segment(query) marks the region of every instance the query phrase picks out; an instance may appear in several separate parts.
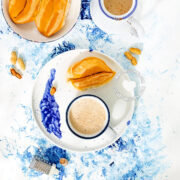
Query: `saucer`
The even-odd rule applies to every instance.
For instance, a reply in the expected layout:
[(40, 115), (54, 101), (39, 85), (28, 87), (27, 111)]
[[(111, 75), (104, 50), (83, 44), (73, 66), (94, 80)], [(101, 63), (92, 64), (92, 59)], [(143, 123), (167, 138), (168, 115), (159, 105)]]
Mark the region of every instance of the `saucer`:
[(8, 11), (8, 6), (9, 0), (2, 0), (2, 11), (5, 19), (7, 23), (14, 32), (19, 35), (25, 39), (35, 42), (49, 42), (54, 41), (62, 37), (68, 33), (73, 27), (76, 23), (80, 13), (81, 5), (81, 0), (75, 0), (77, 1), (71, 0), (71, 3), (68, 15), (67, 16), (64, 27), (58, 32), (52, 36), (47, 38), (48, 37), (43, 36), (37, 29), (37, 28), (34, 22), (23, 24), (16, 24), (10, 19)]
[[(125, 38), (127, 42), (128, 39), (133, 39), (137, 40), (138, 38), (142, 38), (144, 35), (144, 30), (143, 28), (137, 20), (135, 20), (135, 23), (131, 24), (134, 19), (140, 19), (141, 15), (142, 8), (142, 4), (138, 1), (138, 5), (135, 11), (132, 16), (131, 15), (128, 19), (120, 20), (115, 20), (108, 17), (103, 13), (99, 5), (99, 1), (97, 0), (92, 0), (90, 4), (90, 11), (92, 19), (97, 26), (105, 32), (109, 34), (118, 34), (121, 38)], [(141, 26), (138, 31), (137, 27), (140, 26)]]
[[(74, 50), (63, 53), (57, 56), (45, 65), (38, 75), (35, 82), (33, 90), (32, 99), (32, 106), (34, 117), (38, 126), (45, 136), (50, 140), (56, 145), (64, 149), (72, 151), (81, 152), (86, 152), (98, 150), (104, 148), (113, 143), (123, 134), (127, 126), (128, 121), (132, 119), (134, 108), (135, 100), (125, 101), (117, 96), (115, 89), (116, 87), (122, 93), (126, 96), (134, 96), (134, 91), (129, 91), (124, 88), (123, 83), (125, 81), (130, 81), (130, 78), (123, 68), (113, 59), (99, 52), (95, 51), (89, 52), (89, 50), (83, 49), (78, 50)], [(109, 109), (110, 113), (110, 120), (109, 125), (105, 132), (99, 136), (93, 139), (83, 139), (73, 134), (68, 127), (66, 121), (66, 112), (69, 105), (74, 98), (85, 94), (89, 94), (97, 96), (103, 100), (107, 105)], [(67, 78), (66, 74), (68, 69), (70, 65), (87, 57), (93, 57), (91, 56), (97, 57), (103, 60), (110, 68), (116, 72), (115, 76), (108, 84), (94, 89), (90, 89), (86, 91), (79, 91), (74, 88), (71, 83), (67, 82)], [(53, 83), (56, 87), (56, 92), (54, 95), (56, 102), (59, 106), (60, 118), (62, 137), (60, 139), (53, 134), (48, 132), (44, 126), (42, 122), (41, 113), (39, 106), (44, 93), (46, 84), (50, 76), (51, 69), (56, 69), (55, 79)], [(119, 74), (121, 74), (121, 78), (119, 78)]]

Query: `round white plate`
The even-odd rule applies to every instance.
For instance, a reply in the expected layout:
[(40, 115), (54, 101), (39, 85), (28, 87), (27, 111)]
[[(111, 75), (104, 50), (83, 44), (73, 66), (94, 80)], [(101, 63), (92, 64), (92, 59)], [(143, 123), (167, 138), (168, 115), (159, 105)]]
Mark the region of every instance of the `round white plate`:
[(81, 5), (81, 0), (70, 0), (71, 2), (70, 8), (66, 20), (64, 27), (58, 32), (52, 36), (47, 38), (47, 37), (44, 36), (38, 31), (34, 22), (23, 24), (16, 24), (10, 19), (8, 11), (8, 6), (9, 0), (2, 0), (2, 9), (5, 20), (15, 33), (28, 40), (36, 42), (50, 42), (58, 39), (62, 37), (70, 31), (76, 23), (80, 13)]
[[(134, 96), (134, 92), (130, 92), (126, 91), (123, 87), (123, 80), (129, 81), (130, 80), (127, 74), (123, 74), (124, 71), (122, 67), (113, 59), (103, 54), (96, 51), (90, 52), (87, 50), (83, 49), (81, 50), (74, 50), (66, 52), (56, 57), (45, 65), (43, 69), (40, 72), (36, 80), (33, 91), (32, 98), (32, 107), (34, 116), (37, 123), (39, 127), (46, 137), (58, 146), (64, 149), (80, 152), (85, 152), (97, 150), (101, 149), (111, 144), (117, 140), (122, 134), (127, 127), (127, 123), (132, 117), (134, 110), (134, 101), (124, 101), (118, 98), (115, 92), (114, 88), (118, 88), (120, 92), (127, 96)], [(110, 126), (103, 134), (96, 138), (92, 139), (82, 139), (74, 135), (68, 128), (65, 118), (65, 113), (68, 106), (71, 101), (76, 97), (83, 94), (92, 94), (98, 96), (105, 101), (109, 108), (110, 112)], [(67, 82), (66, 77), (66, 73), (70, 65), (75, 62), (81, 60), (86, 57), (91, 57), (89, 56), (94, 56), (103, 59), (107, 64), (111, 68), (117, 73), (113, 80), (107, 84), (101, 87), (82, 92), (75, 89), (71, 84)], [(59, 110), (61, 118), (60, 122), (61, 124), (62, 138), (60, 139), (53, 134), (49, 134), (43, 125), (41, 121), (41, 114), (39, 106), (41, 100), (43, 96), (46, 84), (50, 75), (50, 71), (52, 68), (56, 69), (55, 81), (52, 83), (56, 85), (57, 90), (55, 94), (55, 99), (59, 106)], [(121, 78), (117, 78), (118, 74), (122, 74)], [(114, 132), (112, 128), (116, 130)]]

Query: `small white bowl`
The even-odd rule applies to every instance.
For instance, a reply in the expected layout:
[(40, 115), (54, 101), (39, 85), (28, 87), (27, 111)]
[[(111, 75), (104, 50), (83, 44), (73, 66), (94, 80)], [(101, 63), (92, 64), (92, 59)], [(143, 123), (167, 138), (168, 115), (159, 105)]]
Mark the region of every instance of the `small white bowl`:
[(9, 0), (2, 0), (2, 11), (5, 19), (7, 23), (14, 32), (19, 35), (23, 38), (34, 42), (51, 42), (56, 40), (62, 37), (68, 33), (74, 26), (76, 23), (80, 13), (81, 7), (81, 0), (70, 0), (71, 5), (70, 6), (69, 12), (66, 19), (65, 26), (58, 32), (52, 36), (50, 37), (46, 37), (44, 36), (38, 31), (34, 22), (23, 24), (15, 24), (11, 19), (9, 16), (8, 9)]

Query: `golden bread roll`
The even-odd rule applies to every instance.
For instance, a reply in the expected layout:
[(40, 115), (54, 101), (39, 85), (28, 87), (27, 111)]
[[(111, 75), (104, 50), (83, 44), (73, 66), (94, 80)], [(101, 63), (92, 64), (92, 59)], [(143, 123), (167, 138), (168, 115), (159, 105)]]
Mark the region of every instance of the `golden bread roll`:
[(12, 18), (16, 18), (21, 12), (25, 7), (27, 0), (9, 0), (9, 7), (8, 11), (9, 9), (9, 14), (12, 20), (14, 19)]
[(71, 79), (73, 79), (85, 77), (87, 76), (101, 72), (112, 72), (112, 71), (105, 63), (105, 62), (100, 59), (96, 57), (88, 57), (72, 65), (68, 70), (68, 77), (66, 78)]
[(98, 87), (102, 85), (106, 84), (114, 77), (115, 73), (115, 72), (104, 72), (96, 74), (83, 78), (71, 80), (73, 86), (77, 89), (82, 91), (85, 90), (92, 88)]
[(69, 0), (41, 0), (40, 7), (37, 15), (35, 19), (35, 22), (38, 29), (40, 33), (41, 33), (45, 36), (49, 37), (51, 36), (57, 32), (64, 26), (67, 13), (69, 9)]
[[(24, 7), (20, 13), (15, 17), (12, 17), (11, 13), (12, 11), (10, 12), (9, 10), (10, 16), (10, 18), (11, 16), (14, 23), (15, 22), (17, 24), (21, 24), (28, 23), (34, 21), (34, 20), (39, 8), (39, 4), (41, 0), (26, 0), (25, 6)], [(16, 10), (16, 6), (14, 6), (14, 10)], [(17, 7), (19, 3), (16, 3)], [(9, 6), (10, 8), (10, 3)]]
[(68, 81), (70, 81), (75, 88), (79, 90), (85, 90), (90, 88), (97, 87), (103, 85), (107, 83), (113, 78), (116, 73), (111, 69), (110, 69), (104, 61), (96, 57), (88, 57), (70, 66), (67, 72), (67, 77)]

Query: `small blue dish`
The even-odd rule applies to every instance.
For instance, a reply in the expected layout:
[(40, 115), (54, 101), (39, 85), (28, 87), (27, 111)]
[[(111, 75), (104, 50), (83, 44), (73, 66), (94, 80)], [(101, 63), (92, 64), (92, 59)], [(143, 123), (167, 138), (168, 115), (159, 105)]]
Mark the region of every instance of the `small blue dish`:
[[(97, 137), (103, 134), (109, 125), (110, 119), (110, 113), (109, 109), (107, 105), (102, 99), (97, 96), (89, 94), (84, 94), (86, 95), (82, 95), (77, 97), (71, 101), (67, 108), (66, 113), (66, 122), (68, 127), (73, 134), (81, 138), (86, 139), (92, 139)], [(69, 111), (71, 107), (72, 104), (77, 100), (83, 97), (91, 97), (95, 98), (101, 102), (104, 106), (107, 112), (107, 121), (104, 127), (99, 133), (92, 136), (85, 136), (81, 135), (74, 131), (69, 122)]]

